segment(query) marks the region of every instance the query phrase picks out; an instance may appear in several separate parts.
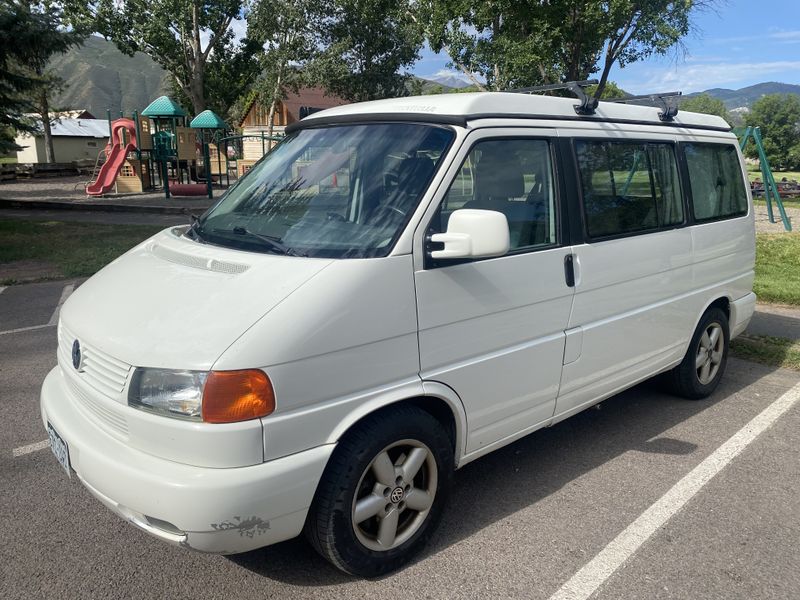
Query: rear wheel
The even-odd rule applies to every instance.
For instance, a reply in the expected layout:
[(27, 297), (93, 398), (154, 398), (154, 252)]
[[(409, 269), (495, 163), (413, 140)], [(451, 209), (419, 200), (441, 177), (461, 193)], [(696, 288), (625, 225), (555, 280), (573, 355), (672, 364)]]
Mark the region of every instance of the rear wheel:
[(712, 394), (718, 385), (726, 367), (729, 342), (728, 320), (726, 315), (719, 307), (711, 307), (701, 318), (683, 361), (669, 373), (672, 389), (676, 394), (689, 399), (702, 399)]
[(306, 535), (318, 552), (341, 570), (360, 576), (374, 577), (395, 569), (409, 561), (426, 543), (438, 522), (449, 493), (453, 469), (453, 454), (451, 440), (439, 422), (427, 412), (412, 406), (398, 406), (389, 408), (365, 419), (340, 441), (321, 479), (306, 525)]

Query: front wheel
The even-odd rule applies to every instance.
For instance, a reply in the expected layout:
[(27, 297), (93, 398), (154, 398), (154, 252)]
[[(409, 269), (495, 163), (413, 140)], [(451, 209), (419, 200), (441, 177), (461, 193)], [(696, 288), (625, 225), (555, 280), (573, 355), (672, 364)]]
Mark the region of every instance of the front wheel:
[(439, 520), (450, 489), (453, 470), (452, 442), (441, 424), (430, 414), (414, 406), (399, 406), (388, 408), (362, 421), (340, 441), (321, 479), (307, 520), (306, 535), (317, 551), (341, 570), (359, 576), (374, 577), (398, 568), (410, 560), (426, 543)]
[(671, 387), (677, 395), (690, 399), (702, 399), (712, 394), (718, 385), (726, 367), (729, 343), (729, 329), (727, 316), (720, 308), (712, 307), (701, 318), (683, 361), (670, 372)]

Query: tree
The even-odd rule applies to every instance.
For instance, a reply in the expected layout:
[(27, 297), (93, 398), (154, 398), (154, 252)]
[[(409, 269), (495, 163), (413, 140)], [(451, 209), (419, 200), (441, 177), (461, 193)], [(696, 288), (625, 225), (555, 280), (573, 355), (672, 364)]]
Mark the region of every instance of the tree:
[(3, 124), (11, 124), (18, 130), (33, 132), (32, 124), (24, 122), (21, 111), (27, 109), (34, 109), (39, 115), (44, 136), (46, 160), (49, 164), (55, 161), (51, 130), (49, 97), (63, 86), (63, 80), (53, 73), (47, 71), (47, 63), (54, 54), (66, 52), (71, 46), (81, 43), (85, 36), (78, 31), (65, 29), (62, 25), (62, 14), (57, 6), (45, 6), (22, 1), (8, 1), (3, 3), (0, 13), (2, 21), (2, 36), (10, 37), (2, 43), (3, 80), (10, 86), (1, 93), (9, 96), (11, 112), (4, 117)]
[(282, 0), (260, 0), (253, 6), (248, 18), (248, 35), (263, 48), (259, 61), (260, 73), (255, 84), (255, 92), (262, 104), (269, 105), (268, 118), (268, 136), (272, 136), (274, 117), (277, 103), (284, 98), (286, 90), (298, 88), (304, 81), (305, 74), (304, 69), (317, 53), (320, 43), (319, 29), (324, 17), (324, 2), (309, 0), (295, 0), (289, 3)]
[(423, 42), (422, 32), (412, 15), (406, 2), (394, 0), (331, 0), (329, 15), (322, 26), (322, 40), (323, 50), (316, 56), (312, 65), (312, 75), (329, 91), (353, 101), (361, 101), (408, 95), (406, 84), (411, 76), (402, 72), (416, 61)]
[(32, 76), (21, 73), (17, 61), (27, 47), (34, 43), (35, 37), (31, 13), (15, 2), (3, 2), (0, 6), (0, 128), (4, 135), (0, 135), (0, 154), (5, 154), (21, 149), (14, 141), (13, 135), (5, 135), (8, 131), (35, 132), (35, 127), (25, 119), (24, 114), (30, 105), (24, 97), (35, 88), (37, 81)]
[[(237, 52), (243, 49), (231, 46), (233, 35), (231, 24), (243, 11), (243, 0), (126, 0), (122, 2), (115, 0), (95, 0), (89, 3), (82, 0), (64, 0), (63, 5), (71, 23), (91, 29), (112, 40), (122, 52), (132, 55), (137, 51), (146, 53), (171, 74), (176, 84), (189, 100), (196, 115), (207, 108), (208, 74), (210, 63), (229, 64), (241, 59)], [(240, 85), (239, 77), (233, 77), (230, 85)]]
[(696, 96), (683, 99), (680, 103), (680, 110), (719, 116), (723, 118), (729, 125), (733, 125), (733, 121), (723, 101), (713, 97), (707, 93), (703, 93)]
[(599, 81), (594, 97), (601, 98), (614, 64), (622, 66), (642, 60), (653, 54), (665, 54), (680, 47), (680, 40), (690, 32), (692, 11), (710, 5), (716, 0), (571, 0), (523, 2), (468, 0), (421, 0), (416, 9), (433, 51), (446, 50), (453, 64), (467, 74), (482, 88), (498, 90), (564, 81), (584, 80), (599, 72)]
[[(793, 94), (771, 94), (762, 97), (754, 103), (749, 114), (745, 118), (746, 125), (760, 127), (765, 153), (772, 168), (779, 170), (791, 170), (800, 168), (800, 97)], [(752, 158), (758, 157), (754, 147), (751, 143), (747, 148), (747, 155)]]

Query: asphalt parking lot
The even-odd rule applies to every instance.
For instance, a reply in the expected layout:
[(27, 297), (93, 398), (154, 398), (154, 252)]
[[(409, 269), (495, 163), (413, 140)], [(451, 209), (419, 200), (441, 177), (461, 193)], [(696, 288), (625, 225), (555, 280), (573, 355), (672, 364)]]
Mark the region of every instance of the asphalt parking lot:
[(0, 450), (0, 598), (576, 598), (638, 599), (649, 598), (800, 598), (800, 510), (800, 374), (732, 359), (718, 393), (706, 401), (688, 402), (664, 394), (656, 383), (644, 383), (552, 428), (540, 431), (465, 467), (456, 474), (454, 496), (431, 546), (416, 562), (400, 572), (375, 581), (354, 580), (333, 569), (301, 539), (235, 557), (204, 555), (165, 545), (112, 515), (73, 478), (68, 479), (47, 447), (38, 408), (38, 387), (55, 360), (57, 305), (78, 282), (59, 282), (10, 287), (0, 291)]

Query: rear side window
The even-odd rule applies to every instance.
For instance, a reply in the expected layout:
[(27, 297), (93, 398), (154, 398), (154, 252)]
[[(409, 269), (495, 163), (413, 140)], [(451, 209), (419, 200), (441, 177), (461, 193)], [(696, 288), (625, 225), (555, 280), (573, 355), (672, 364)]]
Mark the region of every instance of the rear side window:
[(675, 155), (672, 144), (599, 141), (576, 141), (576, 152), (580, 173), (587, 232), (591, 238), (595, 238), (644, 232), (677, 225), (684, 222), (683, 204)]
[(747, 196), (737, 150), (732, 144), (706, 144), (688, 143), (684, 145), (692, 195), (693, 213), (696, 221), (706, 221), (722, 219), (745, 215), (747, 211)]

